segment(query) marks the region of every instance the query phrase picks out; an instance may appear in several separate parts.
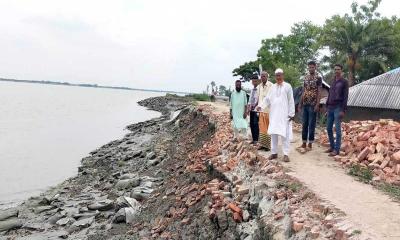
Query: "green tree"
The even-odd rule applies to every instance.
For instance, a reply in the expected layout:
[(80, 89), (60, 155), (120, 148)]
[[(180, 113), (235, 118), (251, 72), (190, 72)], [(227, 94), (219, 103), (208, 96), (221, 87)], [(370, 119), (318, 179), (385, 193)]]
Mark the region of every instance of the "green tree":
[(266, 39), (262, 40), (262, 45), (257, 54), (258, 60), (262, 65), (264, 69), (271, 69), (272, 72), (277, 68), (282, 68), (285, 73), (285, 80), (295, 86), (300, 86), (300, 77), (305, 73), (307, 60), (316, 59), (318, 55), (318, 50), (320, 46), (317, 40), (321, 30), (319, 27), (307, 21), (306, 22), (296, 23), (291, 29), (291, 33), (287, 36), (279, 35), (274, 38)]
[(216, 84), (213, 80), (210, 84), (212, 86), (211, 90), (212, 89), (213, 92), (214, 90), (214, 86), (215, 88)]
[(290, 65), (296, 68), (301, 72), (305, 71), (307, 60), (314, 59), (318, 56), (318, 50), (320, 46), (317, 40), (321, 30), (319, 27), (307, 21), (305, 22), (297, 23), (291, 28), (291, 32), (288, 36), (278, 35), (274, 38), (266, 39), (262, 40), (262, 45), (257, 54), (258, 60), (264, 68), (273, 70), (279, 67), (280, 64)]
[(252, 75), (259, 72), (258, 62), (256, 61), (249, 61), (251, 62), (246, 62), (237, 68), (235, 68), (232, 72), (233, 76), (238, 76), (242, 79), (246, 81), (249, 81)]
[(240, 76), (245, 80), (249, 80), (250, 76), (259, 70), (259, 64), (261, 64), (264, 69), (271, 73), (277, 68), (282, 68), (285, 72), (285, 79), (293, 85), (297, 87), (300, 83), (300, 76), (306, 71), (306, 64), (309, 59), (315, 59), (318, 55), (318, 50), (320, 46), (317, 40), (321, 30), (319, 27), (307, 21), (305, 22), (296, 23), (291, 29), (291, 33), (287, 36), (279, 35), (275, 37), (262, 40), (260, 49), (258, 51), (257, 56), (257, 60), (248, 62), (233, 70), (234, 76)]
[(330, 52), (330, 56), (325, 57), (325, 61), (328, 61), (332, 65), (336, 61), (346, 66), (350, 87), (359, 81), (381, 74), (386, 71), (390, 66), (390, 62), (396, 58), (396, 53), (399, 51), (396, 45), (400, 39), (396, 33), (394, 25), (397, 22), (390, 19), (380, 17), (376, 10), (381, 0), (370, 0), (367, 5), (358, 6), (357, 2), (352, 4), (352, 15), (346, 14), (343, 16), (336, 15), (326, 20), (320, 40), (321, 44), (327, 47)]
[(227, 88), (225, 91), (225, 96), (230, 97), (232, 92), (232, 90), (230, 86), (228, 90)]
[(219, 88), (219, 94), (223, 96), (225, 96), (227, 88), (223, 85), (220, 85)]

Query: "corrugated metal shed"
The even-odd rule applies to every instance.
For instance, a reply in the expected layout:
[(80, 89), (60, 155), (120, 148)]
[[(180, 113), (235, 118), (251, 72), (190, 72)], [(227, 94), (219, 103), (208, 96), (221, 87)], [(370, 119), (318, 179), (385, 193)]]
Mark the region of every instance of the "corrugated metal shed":
[(377, 108), (386, 109), (400, 109), (400, 68), (398, 68), (393, 70), (356, 85), (350, 88), (349, 91), (348, 106), (359, 107)]

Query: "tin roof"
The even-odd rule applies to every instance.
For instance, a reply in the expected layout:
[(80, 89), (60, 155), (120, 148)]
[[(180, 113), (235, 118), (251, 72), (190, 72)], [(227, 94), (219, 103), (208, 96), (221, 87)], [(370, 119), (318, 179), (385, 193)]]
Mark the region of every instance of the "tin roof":
[(371, 108), (394, 109), (400, 109), (400, 68), (398, 68), (363, 82), (354, 86), (349, 89), (348, 106), (365, 107)]

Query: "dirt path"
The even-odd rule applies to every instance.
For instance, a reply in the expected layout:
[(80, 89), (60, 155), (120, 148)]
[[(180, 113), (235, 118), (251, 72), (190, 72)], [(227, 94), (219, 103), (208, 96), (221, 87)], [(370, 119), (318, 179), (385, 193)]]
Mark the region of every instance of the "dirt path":
[[(388, 239), (392, 240), (396, 239), (400, 239), (400, 204), (394, 202), (386, 195), (369, 185), (356, 181), (353, 177), (346, 174), (345, 170), (341, 168), (339, 164), (330, 159), (324, 152), (324, 148), (315, 145), (314, 150), (305, 154), (301, 154), (293, 149), (301, 144), (300, 134), (295, 133), (295, 140), (291, 145), (292, 150), (291, 154), (291, 162), (283, 164), (290, 170), (289, 174), (295, 177), (305, 184), (308, 188), (318, 195), (323, 200), (344, 212), (346, 216), (343, 220), (343, 229), (351, 227), (361, 231), (361, 239), (377, 239), (381, 240)], [(263, 152), (264, 156), (270, 153)]]
[(229, 114), (229, 104), (230, 103), (221, 101), (213, 102), (202, 102), (198, 101), (197, 104), (202, 105), (211, 105), (217, 114), (218, 113), (223, 113), (228, 112)]
[[(293, 149), (301, 144), (300, 134), (295, 132), (295, 138), (291, 146), (292, 150), (290, 156), (292, 161), (283, 165), (289, 169), (289, 174), (297, 178), (311, 190), (330, 205), (337, 208), (346, 214), (342, 224), (344, 230), (351, 229), (361, 230), (360, 239), (396, 240), (400, 240), (400, 204), (391, 200), (388, 196), (369, 185), (357, 181), (351, 176), (347, 175), (345, 170), (337, 163), (328, 157), (323, 148), (315, 145), (314, 150), (303, 155)], [(226, 103), (221, 103), (217, 102), (212, 104), (218, 112), (223, 112), (228, 111), (228, 107)], [(263, 155), (268, 156), (269, 152), (259, 152)]]

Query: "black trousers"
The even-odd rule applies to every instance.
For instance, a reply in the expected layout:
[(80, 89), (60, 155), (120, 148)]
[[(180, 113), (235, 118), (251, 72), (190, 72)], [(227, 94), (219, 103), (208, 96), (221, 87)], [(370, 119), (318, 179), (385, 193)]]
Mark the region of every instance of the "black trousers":
[(251, 111), (250, 114), (250, 125), (252, 136), (253, 141), (258, 141), (259, 139), (259, 118), (257, 114), (257, 112)]

